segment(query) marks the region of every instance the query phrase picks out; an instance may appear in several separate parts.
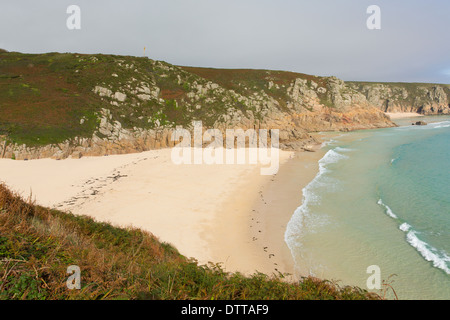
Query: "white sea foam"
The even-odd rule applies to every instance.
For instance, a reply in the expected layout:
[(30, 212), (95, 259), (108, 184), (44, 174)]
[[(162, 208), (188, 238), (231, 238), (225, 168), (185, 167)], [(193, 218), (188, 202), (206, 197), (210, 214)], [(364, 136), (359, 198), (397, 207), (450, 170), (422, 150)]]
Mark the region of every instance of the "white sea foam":
[(326, 146), (336, 142), (336, 140), (332, 139), (328, 139), (330, 140), (327, 140), (323, 142), (322, 141), (321, 148), (322, 148)]
[(407, 242), (419, 252), (425, 260), (432, 262), (434, 267), (438, 268), (444, 271), (448, 274), (450, 274), (450, 270), (447, 264), (450, 261), (450, 257), (444, 252), (439, 253), (437, 249), (431, 246), (427, 243), (421, 240), (417, 237), (417, 233), (407, 222), (400, 224), (399, 229), (406, 233)]
[(450, 124), (445, 125), (436, 126), (433, 128), (443, 128), (450, 127)]
[(333, 149), (337, 152), (348, 152), (353, 151), (353, 149), (341, 147), (337, 147)]
[(398, 218), (393, 212), (390, 207), (383, 203), (382, 199), (379, 199), (377, 203), (379, 205), (385, 208), (385, 213), (391, 217), (391, 218), (398, 219)]
[(428, 123), (428, 125), (422, 126), (417, 126), (407, 125), (394, 128), (395, 131), (412, 130), (410, 129), (421, 130), (427, 130), (434, 129), (445, 128), (450, 127), (450, 121), (446, 120), (444, 121)]
[(437, 122), (429, 124), (432, 128), (443, 128), (450, 127), (450, 121), (440, 121), (442, 122)]
[(339, 153), (334, 150), (337, 148), (329, 150), (326, 154), (325, 154), (323, 158), (319, 160), (319, 175), (320, 175), (327, 170), (325, 168), (328, 164), (335, 163), (343, 159), (345, 159), (349, 157), (347, 156)]
[(450, 262), (450, 257), (444, 252), (439, 253), (437, 249), (431, 246), (427, 243), (421, 240), (417, 237), (417, 233), (410, 227), (402, 231), (408, 232), (406, 236), (408, 243), (412, 246), (423, 256), (425, 260), (432, 262), (434, 267), (438, 268), (444, 271), (448, 274), (450, 274), (450, 269), (447, 264)]
[(319, 171), (315, 177), (307, 186), (302, 189), (302, 205), (297, 208), (291, 218), (287, 226), (285, 234), (285, 240), (289, 247), (293, 250), (293, 247), (297, 247), (302, 244), (295, 243), (295, 241), (306, 229), (309, 232), (314, 232), (315, 227), (323, 225), (327, 223), (326, 218), (311, 215), (309, 208), (310, 205), (316, 204), (321, 200), (317, 189), (332, 185), (334, 181), (325, 177), (325, 173), (328, 172), (326, 167), (330, 164), (337, 162), (348, 157), (337, 152), (332, 149), (325, 154), (323, 158), (319, 160)]
[(405, 232), (408, 232), (411, 228), (411, 227), (408, 223), (404, 223), (400, 225), (399, 228), (401, 230)]

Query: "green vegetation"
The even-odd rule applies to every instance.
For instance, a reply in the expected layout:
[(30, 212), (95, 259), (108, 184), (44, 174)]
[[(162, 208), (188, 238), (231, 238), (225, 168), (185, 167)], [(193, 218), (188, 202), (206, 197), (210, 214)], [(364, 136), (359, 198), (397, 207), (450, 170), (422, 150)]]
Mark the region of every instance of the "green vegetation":
[[(107, 121), (111, 124), (119, 122), (123, 128), (131, 130), (138, 128), (147, 130), (151, 129), (172, 128), (178, 125), (189, 128), (194, 120), (201, 120), (207, 128), (218, 123), (222, 124), (242, 116), (260, 122), (264, 120), (270, 108), (278, 108), (287, 114), (299, 112), (299, 108), (293, 111), (288, 105), (294, 102), (299, 103), (303, 97), (295, 98), (298, 93), (290, 90), (298, 78), (304, 82), (300, 86), (305, 92), (314, 90), (320, 104), (328, 108), (337, 108), (330, 94), (330, 78), (284, 71), (244, 69), (219, 69), (175, 66), (161, 61), (156, 61), (143, 57), (121, 56), (97, 54), (93, 55), (69, 53), (25, 54), (0, 50), (0, 136), (6, 136), (10, 144), (25, 144), (30, 147), (74, 141), (75, 138), (90, 138), (95, 134), (100, 137), (99, 128), (106, 109), (111, 116)], [(432, 88), (432, 84), (393, 83), (388, 85), (384, 99), (395, 101), (403, 105), (425, 105), (429, 98), (422, 88)], [(368, 95), (367, 88), (380, 84), (364, 82), (347, 82), (340, 93), (350, 95), (360, 92)], [(302, 109), (312, 111), (310, 105), (300, 103)], [(450, 86), (442, 85), (446, 93), (450, 96)]]
[[(212, 68), (184, 67), (180, 66), (183, 70), (214, 82), (229, 90), (233, 90), (241, 95), (248, 96), (252, 95), (256, 92), (263, 92), (276, 100), (280, 103), (285, 104), (291, 99), (287, 94), (287, 88), (297, 79), (304, 79), (310, 82), (313, 81), (319, 85), (326, 87), (326, 78), (299, 73), (284, 71), (261, 70), (253, 69), (218, 69)], [(269, 86), (269, 81), (273, 84)]]
[[(269, 276), (258, 273), (248, 277), (238, 273), (225, 273), (219, 265), (200, 265), (195, 261), (180, 255), (176, 249), (166, 243), (161, 243), (152, 235), (141, 230), (117, 228), (105, 223), (99, 223), (87, 217), (74, 215), (33, 205), (10, 192), (4, 185), (0, 185), (0, 299), (228, 299), (337, 299), (381, 299), (378, 295), (353, 287), (340, 287), (334, 283), (313, 278), (304, 278), (296, 283), (289, 283), (283, 280), (283, 274)], [(69, 290), (65, 284), (69, 276), (66, 272), (69, 265), (78, 265), (81, 270), (81, 289)]]
[[(42, 55), (0, 52), (0, 108), (2, 116), (0, 120), (0, 134), (5, 134), (9, 136), (10, 141), (21, 144), (34, 145), (42, 145), (61, 142), (76, 136), (85, 137), (91, 136), (97, 125), (96, 112), (102, 103), (94, 94), (86, 94), (88, 90), (77, 84), (74, 77), (71, 73), (77, 67), (75, 55), (51, 53)], [(87, 121), (81, 127), (79, 123), (82, 116), (86, 117)]]
[[(207, 80), (170, 64), (141, 57), (119, 56), (96, 54), (92, 55), (65, 53), (27, 54), (2, 51), (0, 53), (0, 108), (2, 116), (0, 120), (0, 134), (7, 135), (12, 143), (36, 146), (59, 143), (78, 137), (91, 137), (98, 127), (102, 109), (110, 110), (112, 117), (111, 122), (119, 121), (124, 128), (137, 128), (151, 129), (158, 126), (173, 127), (177, 125), (189, 126), (196, 119), (200, 119), (207, 125), (212, 125), (231, 107), (247, 112), (247, 107), (236, 101), (226, 92), (219, 92), (204, 94), (197, 91), (197, 86), (205, 86)], [(127, 95), (124, 101), (117, 101), (111, 96), (102, 96), (93, 91), (96, 86), (108, 89), (113, 96), (116, 92)], [(139, 98), (139, 94), (147, 94), (145, 99)], [(188, 97), (188, 93), (196, 95)], [(256, 109), (248, 108), (257, 113)], [(156, 93), (149, 91), (157, 89)], [(197, 104), (203, 107), (196, 108)]]
[[(238, 110), (245, 114), (251, 113), (254, 118), (261, 120), (264, 116), (261, 109), (251, 99), (264, 99), (271, 97), (279, 103), (281, 109), (288, 111), (286, 107), (290, 100), (286, 89), (298, 78), (313, 81), (321, 86), (326, 86), (326, 78), (290, 72), (259, 70), (238, 70), (180, 67), (142, 57), (120, 56), (96, 54), (92, 55), (67, 53), (25, 54), (0, 50), (0, 108), (2, 116), (0, 120), (0, 135), (7, 135), (10, 142), (35, 146), (60, 143), (78, 137), (91, 137), (98, 129), (103, 108), (111, 112), (111, 122), (118, 121), (127, 129), (137, 128), (150, 129), (158, 127), (190, 126), (193, 120), (202, 120), (206, 126), (211, 126), (231, 112)], [(125, 101), (118, 101), (115, 97), (115, 93), (126, 94)], [(94, 91), (96, 87), (105, 89), (109, 94), (100, 94)], [(211, 88), (213, 82), (221, 87)]]

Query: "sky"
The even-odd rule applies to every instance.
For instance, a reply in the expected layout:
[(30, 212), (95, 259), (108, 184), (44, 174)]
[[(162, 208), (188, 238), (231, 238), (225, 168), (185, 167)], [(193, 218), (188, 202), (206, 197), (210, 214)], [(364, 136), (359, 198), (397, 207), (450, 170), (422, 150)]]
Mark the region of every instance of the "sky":
[[(140, 56), (144, 56), (178, 65), (223, 68), (239, 68), (281, 70), (298, 72), (321, 76), (335, 76), (344, 80), (388, 82), (415, 82), (450, 83), (450, 0), (284, 0), (106, 0), (0, 0), (0, 48), (27, 53), (64, 52), (97, 53)], [(66, 12), (69, 5), (77, 5), (80, 9), (80, 29), (70, 30), (65, 22), (71, 15)], [(367, 21), (371, 15), (366, 9), (371, 5), (377, 5), (380, 9), (380, 29), (368, 29)]]

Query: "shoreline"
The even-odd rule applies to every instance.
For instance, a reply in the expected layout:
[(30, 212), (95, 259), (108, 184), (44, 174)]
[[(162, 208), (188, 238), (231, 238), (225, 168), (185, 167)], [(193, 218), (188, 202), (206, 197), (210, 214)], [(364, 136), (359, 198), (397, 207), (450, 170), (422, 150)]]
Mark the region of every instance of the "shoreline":
[[(321, 142), (313, 146), (313, 151), (296, 151), (286, 160), (280, 164), (280, 169), (276, 175), (263, 177), (257, 182), (250, 180), (242, 184), (240, 189), (230, 196), (229, 201), (224, 201), (224, 207), (217, 218), (212, 232), (215, 236), (210, 236), (208, 240), (211, 246), (213, 261), (220, 261), (225, 270), (231, 272), (239, 272), (249, 275), (259, 271), (269, 276), (282, 274), (287, 281), (294, 281), (308, 275), (297, 268), (292, 252), (285, 241), (285, 234), (287, 226), (294, 212), (302, 203), (303, 195), (302, 191), (314, 178), (319, 170), (319, 160), (324, 156), (325, 152), (321, 151), (323, 143), (340, 134), (334, 132), (315, 134)], [(258, 193), (250, 192), (251, 202), (247, 199), (249, 193), (241, 192), (247, 188), (253, 188), (256, 184), (258, 188)], [(228, 211), (240, 212), (239, 215), (226, 215)], [(228, 239), (224, 244), (223, 239)]]
[[(248, 180), (224, 203), (224, 207), (217, 217), (208, 241), (211, 245), (212, 256), (214, 261), (221, 261), (225, 270), (232, 272), (239, 272), (249, 275), (259, 271), (267, 275), (288, 274), (287, 279), (294, 280), (299, 277), (292, 254), (284, 238), (286, 227), (296, 208), (302, 204), (302, 190), (314, 177), (318, 171), (318, 161), (323, 155), (319, 152), (297, 152), (296, 153), (280, 166), (279, 172), (275, 176), (264, 177), (258, 182)], [(238, 214), (232, 215), (226, 215), (230, 211)], [(252, 189), (252, 185), (258, 187), (258, 189)]]
[(424, 115), (422, 114), (417, 113), (413, 112), (395, 112), (391, 113), (385, 112), (386, 115), (389, 116), (391, 120), (407, 118), (416, 117), (424, 117)]
[(100, 221), (123, 227), (136, 227), (152, 233), (163, 242), (171, 243), (183, 256), (197, 260), (199, 264), (220, 264), (225, 271), (242, 273), (248, 275), (260, 272), (270, 276), (274, 274), (289, 274), (288, 279), (297, 279), (293, 256), (284, 239), (287, 224), (295, 210), (302, 202), (302, 190), (318, 172), (318, 161), (322, 156), (320, 151), (307, 152), (280, 151), (280, 166), (276, 175), (260, 176), (261, 165), (174, 165), (170, 159), (170, 148), (131, 154), (102, 157), (87, 157), (61, 160), (43, 159), (24, 161), (5, 159), (0, 160), (0, 178), (11, 190), (19, 192), (26, 199), (31, 196), (38, 204), (80, 215), (86, 215)]

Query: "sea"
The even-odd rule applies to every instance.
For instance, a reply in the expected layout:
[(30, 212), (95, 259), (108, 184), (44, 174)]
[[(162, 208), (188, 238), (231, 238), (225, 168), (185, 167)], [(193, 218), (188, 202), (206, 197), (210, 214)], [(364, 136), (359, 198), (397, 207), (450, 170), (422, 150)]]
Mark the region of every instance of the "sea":
[[(356, 286), (378, 294), (386, 299), (415, 300), (450, 300), (450, 116), (442, 115), (399, 119), (395, 121), (399, 127), (357, 131), (330, 136), (322, 147), (323, 156), (319, 163), (319, 171), (316, 176), (302, 191), (303, 197), (287, 226), (285, 239), (291, 251), (299, 273), (333, 281), (340, 286)], [(428, 122), (425, 126), (411, 125), (418, 120)]]

